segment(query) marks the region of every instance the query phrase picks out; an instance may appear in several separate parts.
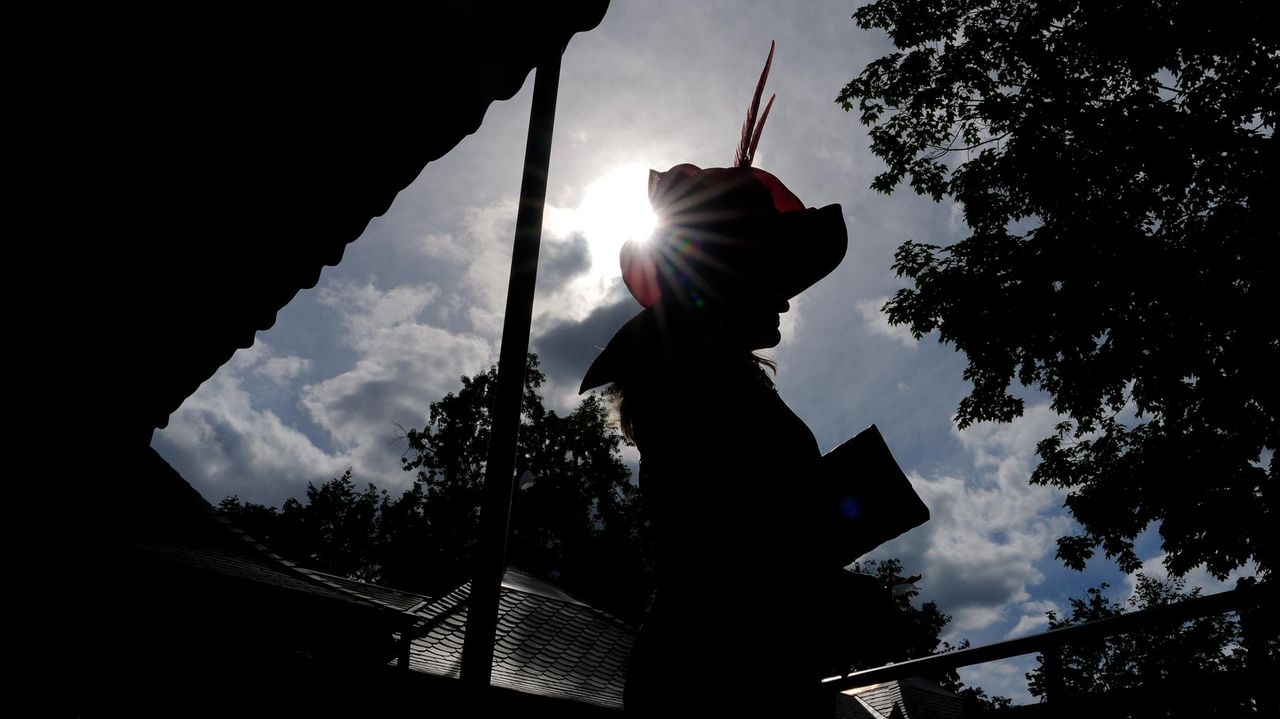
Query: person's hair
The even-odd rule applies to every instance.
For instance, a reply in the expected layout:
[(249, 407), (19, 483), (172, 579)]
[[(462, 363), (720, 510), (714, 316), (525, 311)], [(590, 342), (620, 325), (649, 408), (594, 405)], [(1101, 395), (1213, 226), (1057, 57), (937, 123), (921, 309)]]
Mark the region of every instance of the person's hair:
[[(612, 402), (617, 419), (618, 428), (626, 439), (631, 443), (635, 444), (634, 417), (633, 407), (628, 403), (628, 391), (625, 381), (615, 381), (606, 388), (605, 394)], [(751, 352), (750, 357), (760, 369), (767, 369), (776, 376), (777, 372), (777, 364), (775, 360)]]

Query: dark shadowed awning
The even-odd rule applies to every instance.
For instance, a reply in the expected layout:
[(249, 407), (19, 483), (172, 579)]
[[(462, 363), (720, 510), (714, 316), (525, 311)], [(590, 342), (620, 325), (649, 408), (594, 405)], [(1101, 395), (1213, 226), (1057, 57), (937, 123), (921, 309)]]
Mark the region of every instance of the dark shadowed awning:
[[(34, 272), (34, 334), (12, 346), (36, 345), (42, 380), (28, 383), (37, 418), (27, 423), (59, 439), (59, 449), (33, 452), (53, 466), (71, 501), (33, 533), (37, 555), (53, 577), (51, 619), (37, 622), (54, 671), (75, 672), (69, 713), (104, 713), (142, 701), (180, 713), (227, 714), (242, 693), (274, 696), (256, 712), (297, 702), (328, 711), (364, 698), (333, 690), (357, 675), (382, 680), (403, 609), (281, 563), (222, 524), (188, 485), (147, 447), (152, 432), (239, 348), (248, 347), (299, 290), (309, 287), (424, 168), (478, 128), (490, 103), (514, 96), (537, 64), (560, 54), (572, 35), (600, 23), (607, 0), (550, 3), (391, 2), (183, 3), (159, 10), (124, 8), (58, 9), (39, 22), (38, 52), (23, 46), (22, 80), (38, 90), (16, 104), (39, 111), (45, 126), (18, 138), (40, 158), (21, 183), (37, 202), (18, 213), (42, 227), (19, 237), (38, 259), (21, 263), (22, 274)], [(84, 596), (96, 596), (89, 618), (95, 643), (110, 648), (110, 662), (88, 671), (76, 663), (85, 642)], [(419, 694), (386, 697), (392, 705), (419, 706)], [(68, 446), (75, 446), (76, 463), (57, 460)], [(193, 654), (193, 636), (214, 637)]]
[(115, 429), (148, 434), (239, 348), (247, 347), (299, 290), (314, 286), (324, 266), (339, 263), (345, 248), (430, 163), (478, 128), (490, 103), (516, 94), (539, 59), (562, 48), (573, 34), (596, 26), (608, 5), (605, 0), (547, 3), (433, 2), (179, 4), (156, 16), (107, 18), (99, 33), (88, 27), (85, 42), (69, 41), (77, 86), (56, 92), (73, 105), (60, 115), (68, 119), (81, 112), (67, 140), (87, 144), (71, 205), (84, 227), (66, 230), (79, 303), (72, 345), (93, 348), (94, 371), (73, 379), (81, 398), (112, 409)]

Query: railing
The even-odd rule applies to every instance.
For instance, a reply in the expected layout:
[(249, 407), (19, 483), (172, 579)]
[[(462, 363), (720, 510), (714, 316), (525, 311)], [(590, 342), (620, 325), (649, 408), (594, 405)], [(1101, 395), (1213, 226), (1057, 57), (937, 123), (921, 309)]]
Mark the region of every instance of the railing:
[(846, 691), (915, 676), (936, 676), (954, 669), (1038, 652), (1044, 655), (1045, 703), (1014, 708), (1018, 714), (1043, 715), (1073, 714), (1101, 700), (1116, 706), (1135, 704), (1174, 692), (1204, 691), (1208, 687), (1152, 685), (1139, 690), (1081, 697), (1067, 696), (1061, 683), (1060, 652), (1065, 645), (1100, 640), (1114, 635), (1138, 631), (1147, 631), (1201, 617), (1229, 612), (1240, 613), (1249, 663), (1246, 672), (1206, 674), (1197, 678), (1236, 691), (1247, 691), (1254, 696), (1258, 713), (1263, 716), (1280, 716), (1273, 687), (1277, 678), (1270, 662), (1263, 630), (1263, 615), (1276, 609), (1274, 583), (1242, 585), (1232, 590), (1052, 630), (1038, 634), (921, 658), (852, 673), (823, 681), (833, 691)]

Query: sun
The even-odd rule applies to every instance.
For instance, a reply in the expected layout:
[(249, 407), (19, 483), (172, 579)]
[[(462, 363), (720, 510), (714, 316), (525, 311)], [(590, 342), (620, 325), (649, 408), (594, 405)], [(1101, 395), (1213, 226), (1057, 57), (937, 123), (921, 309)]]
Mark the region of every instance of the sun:
[(590, 248), (592, 269), (598, 271), (609, 267), (612, 274), (618, 274), (618, 258), (621, 247), (628, 240), (642, 241), (648, 238), (656, 226), (656, 218), (648, 202), (648, 168), (639, 162), (615, 168), (587, 186), (574, 218), (575, 229), (585, 237)]

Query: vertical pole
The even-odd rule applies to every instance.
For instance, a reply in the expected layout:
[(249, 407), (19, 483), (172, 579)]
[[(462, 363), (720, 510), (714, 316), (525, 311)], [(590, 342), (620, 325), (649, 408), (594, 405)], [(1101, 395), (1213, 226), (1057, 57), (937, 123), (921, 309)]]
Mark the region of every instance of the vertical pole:
[(408, 624), (402, 628), (397, 647), (397, 668), (401, 674), (408, 674), (411, 657), (412, 639), (413, 636), (412, 632), (414, 628), (412, 624)]
[(556, 51), (537, 66), (508, 291), (502, 335), (490, 441), (476, 555), (469, 599), (460, 678), (468, 689), (483, 690), (490, 684), (500, 588), (505, 569), (505, 551), (515, 479), (514, 473), (517, 435), (519, 426), (545, 198), (562, 49)]
[[(1242, 643), (1246, 651), (1246, 670), (1253, 696), (1255, 714), (1265, 716), (1276, 716), (1280, 709), (1280, 700), (1275, 689), (1274, 675), (1275, 669), (1269, 655), (1266, 631), (1267, 616), (1263, 614), (1265, 610), (1259, 599), (1241, 605), (1237, 611), (1241, 632)], [(1239, 578), (1235, 591), (1242, 595), (1248, 588), (1258, 586), (1255, 577)]]
[(1062, 658), (1064, 647), (1058, 644), (1054, 644), (1044, 648), (1043, 652), (1042, 675), (1045, 681), (1043, 698), (1047, 708), (1047, 716), (1052, 717), (1065, 716), (1065, 678), (1063, 672)]

